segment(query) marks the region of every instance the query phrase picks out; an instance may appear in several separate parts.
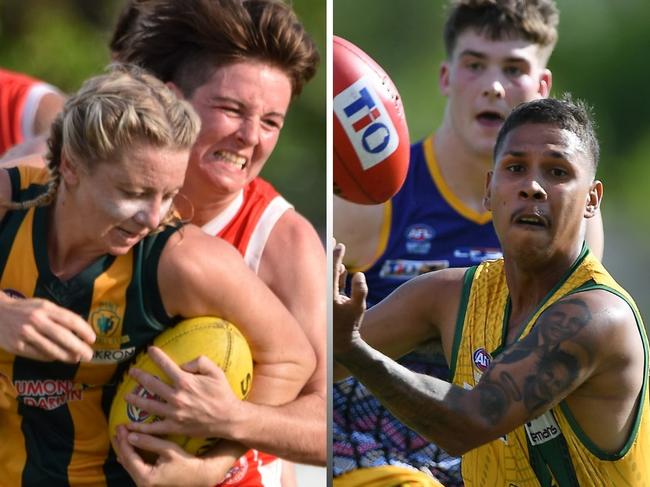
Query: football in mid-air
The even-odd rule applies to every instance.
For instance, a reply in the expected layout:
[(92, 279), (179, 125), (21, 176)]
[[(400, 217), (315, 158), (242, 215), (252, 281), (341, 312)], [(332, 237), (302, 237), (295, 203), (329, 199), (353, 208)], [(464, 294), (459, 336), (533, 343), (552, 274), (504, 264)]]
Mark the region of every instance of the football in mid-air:
[(382, 68), (362, 50), (347, 40), (334, 36), (333, 41), (333, 120), (333, 166), (334, 194), (354, 203), (367, 204), (378, 204), (387, 201), (401, 188), (407, 173), (410, 148), (409, 134), (401, 98), (394, 84)]
[[(176, 363), (180, 365), (191, 361), (202, 355), (206, 356), (224, 371), (228, 381), (236, 396), (244, 400), (250, 391), (253, 371), (252, 355), (246, 339), (234, 325), (220, 318), (206, 316), (187, 319), (164, 331), (154, 340), (153, 345), (159, 347)], [(123, 398), (131, 392), (141, 396), (151, 398), (156, 397), (126, 373), (119, 385), (110, 410), (109, 419), (109, 438), (115, 437), (117, 425), (133, 422), (143, 422), (150, 423), (161, 419), (128, 403)], [(191, 454), (200, 454), (210, 449), (217, 440), (212, 438), (193, 438), (176, 435), (168, 435), (165, 439), (175, 442)], [(152, 374), (169, 385), (170, 380), (145, 352), (136, 358), (133, 366)]]

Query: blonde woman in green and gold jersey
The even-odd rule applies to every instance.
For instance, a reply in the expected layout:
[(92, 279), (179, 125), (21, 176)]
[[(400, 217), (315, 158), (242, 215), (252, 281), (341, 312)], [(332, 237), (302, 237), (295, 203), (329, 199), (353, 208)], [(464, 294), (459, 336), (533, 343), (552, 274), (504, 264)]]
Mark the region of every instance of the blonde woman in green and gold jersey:
[[(201, 126), (195, 111), (156, 78), (132, 67), (122, 66), (87, 81), (67, 102), (52, 128), (48, 169), (22, 168), (0, 170), (0, 439), (0, 485), (17, 486), (65, 485), (74, 486), (215, 485), (246, 447), (222, 440), (208, 456), (196, 457), (186, 454), (174, 443), (143, 433), (130, 436), (122, 425), (115, 438), (109, 438), (107, 416), (116, 386), (133, 357), (148, 346), (156, 335), (186, 317), (214, 314), (237, 324), (250, 344), (256, 366), (251, 395), (258, 404), (279, 405), (295, 398), (314, 369), (314, 353), (296, 320), (250, 269), (232, 246), (176, 219), (171, 202), (182, 185), (190, 152)], [(229, 397), (224, 375), (210, 362), (201, 358), (182, 369), (159, 351), (151, 355), (171, 379), (170, 398), (160, 416), (170, 419), (197, 417), (209, 420), (215, 396), (222, 408), (238, 407)], [(134, 449), (152, 450), (159, 455), (155, 465), (146, 464)], [(206, 391), (209, 402), (186, 399), (194, 390)], [(143, 385), (151, 392), (161, 383), (153, 379)], [(208, 430), (201, 429), (195, 436), (217, 437)]]

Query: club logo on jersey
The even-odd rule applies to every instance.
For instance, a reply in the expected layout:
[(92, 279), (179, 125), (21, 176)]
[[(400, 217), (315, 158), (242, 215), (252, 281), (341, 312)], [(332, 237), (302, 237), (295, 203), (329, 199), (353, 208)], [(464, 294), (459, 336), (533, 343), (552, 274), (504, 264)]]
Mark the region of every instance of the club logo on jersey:
[(354, 149), (364, 170), (370, 169), (390, 156), (399, 147), (399, 140), (397, 131), (384, 105), (372, 85), (372, 79), (368, 76), (363, 76), (336, 96), (333, 103), (335, 113)]
[(478, 263), (480, 263), (486, 260), (493, 260), (501, 258), (502, 254), (501, 250), (493, 248), (460, 247), (454, 250), (454, 257), (458, 259), (465, 260), (472, 265)]
[(106, 337), (112, 336), (120, 327), (121, 319), (117, 312), (117, 306), (111, 303), (101, 303), (99, 308), (92, 312), (90, 316), (90, 321), (94, 330), (99, 336)]
[(551, 411), (550, 410), (539, 417), (525, 424), (525, 430), (532, 445), (537, 445), (545, 443), (561, 435), (560, 429)]
[(434, 229), (428, 225), (419, 223), (408, 227), (406, 231), (406, 252), (414, 254), (425, 254), (429, 252), (431, 247), (431, 241), (435, 235)]
[(390, 259), (385, 261), (379, 273), (380, 278), (387, 279), (407, 280), (429, 271), (443, 269), (449, 267), (449, 261), (445, 260), (431, 260), (427, 261), (399, 259)]
[(46, 410), (53, 410), (65, 404), (69, 401), (73, 401), (82, 400), (84, 386), (73, 382), (69, 380), (59, 379), (49, 379), (45, 380), (18, 380), (14, 381), (14, 387), (18, 396), (22, 403), (28, 406), (35, 407)]
[[(143, 422), (147, 420), (151, 415), (147, 412), (136, 406), (129, 403), (127, 403), (127, 415), (130, 420), (134, 422)], [(147, 399), (152, 399), (157, 400), (161, 399), (157, 395), (150, 392), (141, 385), (139, 385), (131, 392), (140, 397)], [(158, 417), (153, 416), (154, 420)]]
[(17, 299), (25, 299), (26, 297), (21, 293), (20, 292), (13, 289), (8, 288), (2, 290), (6, 295), (12, 298)]
[(96, 339), (95, 344), (98, 346), (109, 346), (103, 349), (115, 349), (119, 348), (121, 344), (130, 342), (130, 337), (127, 335), (122, 335), (122, 317), (121, 312), (115, 304), (108, 302), (100, 302), (97, 308), (92, 311), (89, 316), (89, 321), (96, 334)]

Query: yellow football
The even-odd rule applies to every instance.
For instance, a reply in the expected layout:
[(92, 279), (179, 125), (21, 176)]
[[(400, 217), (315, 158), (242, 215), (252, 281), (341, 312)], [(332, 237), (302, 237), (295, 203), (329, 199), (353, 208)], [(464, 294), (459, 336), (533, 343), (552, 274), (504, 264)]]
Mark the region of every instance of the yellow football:
[[(161, 349), (177, 364), (187, 363), (202, 355), (206, 356), (223, 370), (233, 391), (241, 399), (245, 399), (249, 392), (252, 380), (253, 368), (252, 356), (247, 342), (239, 330), (232, 324), (222, 319), (214, 317), (197, 317), (182, 321), (173, 327), (164, 331), (152, 343)], [(124, 399), (125, 395), (132, 392), (141, 396), (155, 397), (129, 376), (127, 371), (119, 385), (111, 406), (109, 417), (109, 430), (110, 438), (115, 437), (117, 425), (133, 422), (141, 422), (150, 423), (161, 419), (127, 403)], [(218, 439), (212, 438), (195, 438), (169, 434), (165, 438), (178, 444), (188, 452), (194, 454), (199, 454), (210, 449)], [(169, 385), (170, 380), (150, 358), (147, 353), (142, 353), (136, 359), (133, 366), (152, 374)]]

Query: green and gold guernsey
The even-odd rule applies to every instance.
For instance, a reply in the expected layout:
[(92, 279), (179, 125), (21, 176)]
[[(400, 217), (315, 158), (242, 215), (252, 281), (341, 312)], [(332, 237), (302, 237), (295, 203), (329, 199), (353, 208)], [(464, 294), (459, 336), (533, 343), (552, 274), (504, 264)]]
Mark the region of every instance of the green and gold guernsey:
[[(462, 474), (467, 487), (537, 487), (600, 486), (614, 487), (650, 485), (650, 440), (648, 400), (648, 347), (644, 328), (635, 303), (585, 247), (572, 267), (543, 301), (529, 320), (520, 338), (528, 334), (541, 313), (554, 302), (574, 292), (600, 288), (615, 294), (628, 303), (634, 313), (645, 352), (644, 380), (635, 420), (627, 441), (620, 451), (614, 453), (601, 451), (582, 431), (564, 401), (538, 418), (517, 428), (503, 437), (468, 452), (462, 457)], [(506, 284), (503, 260), (495, 260), (467, 269), (451, 357), (453, 383), (464, 388), (474, 387), (489, 364), (490, 357), (498, 356), (503, 347), (509, 311), (509, 296)]]
[[(0, 224), (0, 289), (16, 299), (35, 297), (48, 299), (81, 315), (97, 335), (92, 362), (80, 364), (34, 361), (0, 350), (0, 486), (127, 486), (135, 484), (118, 463), (110, 446), (107, 427), (107, 416), (117, 383), (132, 358), (173, 322), (164, 311), (157, 285), (157, 267), (160, 254), (167, 240), (177, 229), (170, 227), (141, 241), (126, 255), (101, 257), (73, 278), (61, 282), (50, 270), (46, 245), (48, 207), (9, 211)], [(22, 168), (10, 170), (13, 201), (29, 200), (46, 190), (47, 172), (41, 169)]]

